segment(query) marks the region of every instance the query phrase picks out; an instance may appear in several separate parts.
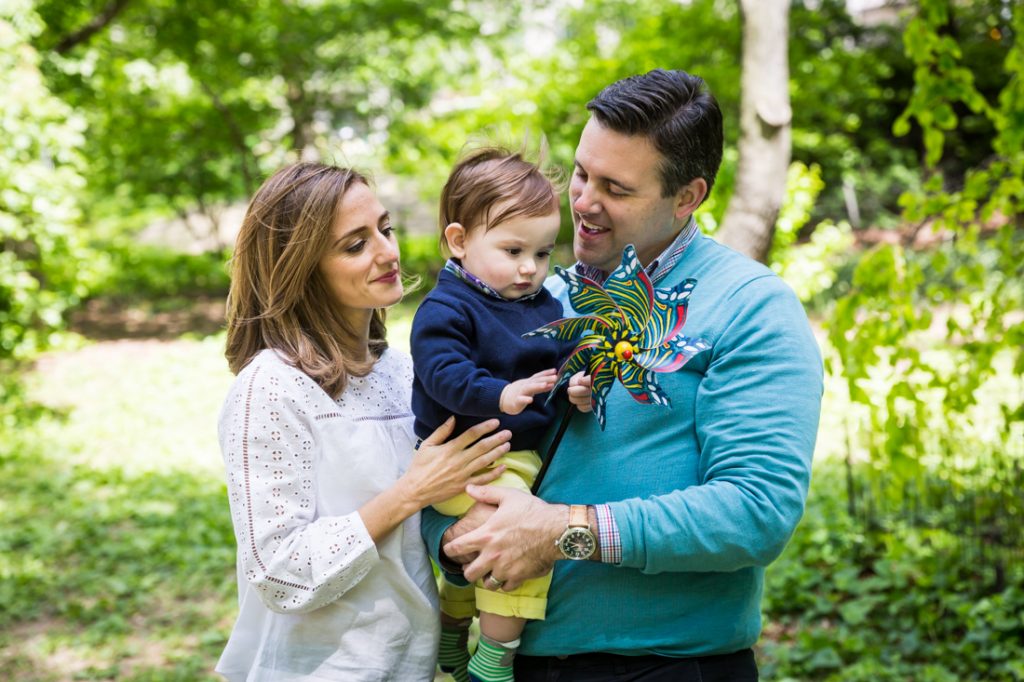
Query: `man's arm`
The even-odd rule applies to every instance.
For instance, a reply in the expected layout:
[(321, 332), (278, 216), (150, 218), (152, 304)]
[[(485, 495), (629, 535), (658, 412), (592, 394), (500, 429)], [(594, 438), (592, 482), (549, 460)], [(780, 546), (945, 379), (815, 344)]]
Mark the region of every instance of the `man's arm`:
[(699, 484), (664, 495), (609, 503), (622, 539), (622, 565), (653, 574), (668, 571), (733, 571), (749, 566), (766, 566), (780, 554), (802, 516), (809, 483), (823, 385), (820, 354), (799, 300), (781, 280), (770, 274), (750, 281), (723, 303), (734, 309), (714, 344), (708, 367), (698, 388), (695, 405), (696, 434), (700, 451)]

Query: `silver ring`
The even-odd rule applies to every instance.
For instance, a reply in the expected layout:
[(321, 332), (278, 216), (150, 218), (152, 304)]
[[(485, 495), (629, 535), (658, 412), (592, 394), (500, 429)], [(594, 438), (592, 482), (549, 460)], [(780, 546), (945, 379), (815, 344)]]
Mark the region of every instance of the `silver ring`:
[(498, 579), (489, 573), (486, 577), (485, 580), (490, 588), (496, 591), (501, 589), (505, 581)]

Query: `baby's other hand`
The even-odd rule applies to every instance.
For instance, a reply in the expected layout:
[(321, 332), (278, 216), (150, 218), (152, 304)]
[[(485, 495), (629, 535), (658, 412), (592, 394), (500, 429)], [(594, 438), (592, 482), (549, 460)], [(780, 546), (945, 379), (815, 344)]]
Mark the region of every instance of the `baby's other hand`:
[(590, 412), (592, 409), (591, 394), (592, 388), (592, 377), (586, 375), (582, 372), (578, 372), (570, 378), (567, 391), (567, 397), (570, 403), (576, 407), (580, 412)]
[(516, 415), (522, 412), (526, 407), (532, 403), (535, 395), (552, 390), (557, 382), (556, 369), (546, 369), (527, 378), (510, 383), (503, 389), (499, 401), (499, 408), (502, 413), (510, 415)]

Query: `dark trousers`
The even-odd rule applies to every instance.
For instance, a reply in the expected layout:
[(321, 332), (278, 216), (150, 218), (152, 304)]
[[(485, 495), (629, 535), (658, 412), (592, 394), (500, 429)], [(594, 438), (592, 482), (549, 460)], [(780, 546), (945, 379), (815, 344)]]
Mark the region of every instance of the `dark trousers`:
[(603, 653), (582, 654), (564, 657), (537, 657), (516, 655), (513, 673), (517, 682), (599, 682), (612, 680), (626, 682), (757, 682), (758, 672), (752, 649), (747, 649), (731, 654), (685, 658), (674, 658), (651, 655), (639, 656), (625, 656)]

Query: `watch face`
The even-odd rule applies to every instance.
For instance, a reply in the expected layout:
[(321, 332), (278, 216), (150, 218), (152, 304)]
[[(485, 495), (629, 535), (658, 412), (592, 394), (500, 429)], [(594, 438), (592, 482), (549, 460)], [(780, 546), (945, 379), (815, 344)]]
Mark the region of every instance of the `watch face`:
[(595, 550), (596, 546), (594, 535), (587, 528), (570, 528), (563, 535), (561, 539), (560, 546), (561, 550), (565, 556), (571, 559), (585, 559), (590, 557)]

